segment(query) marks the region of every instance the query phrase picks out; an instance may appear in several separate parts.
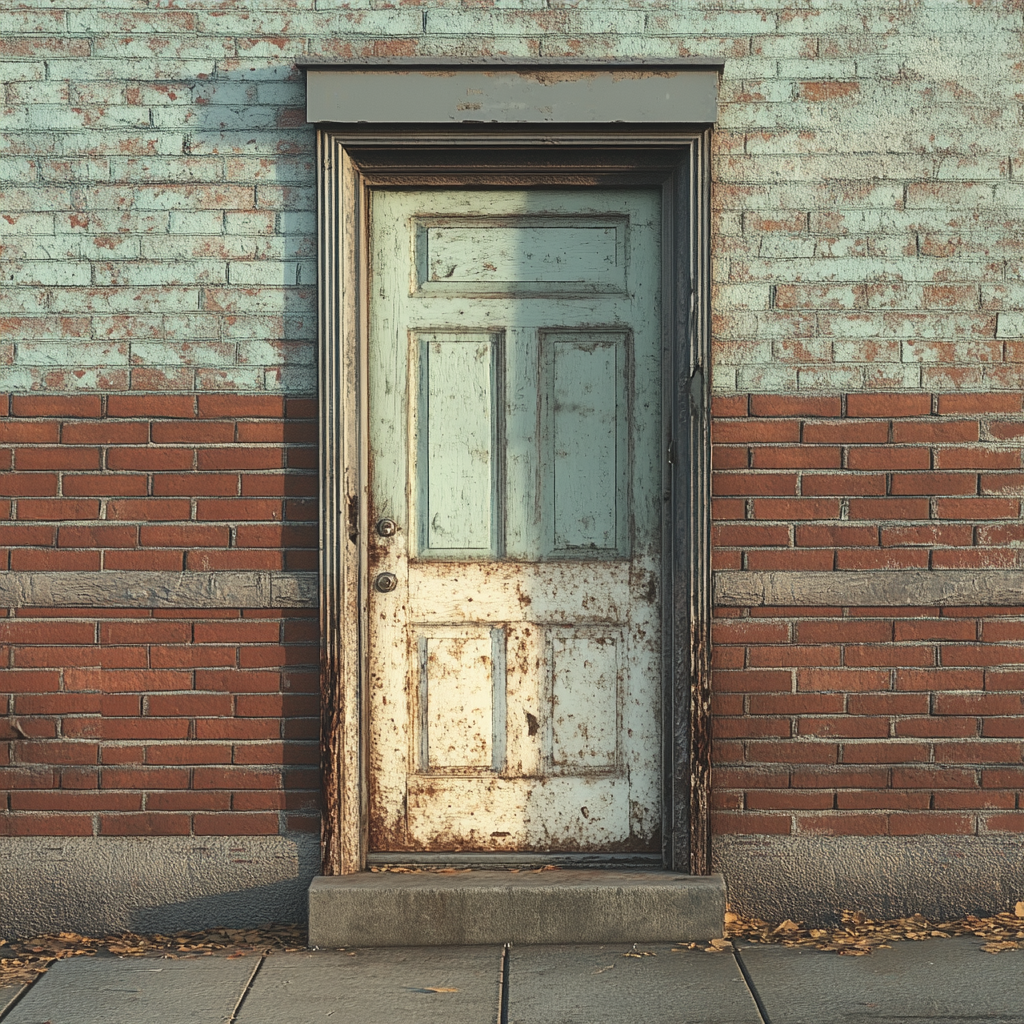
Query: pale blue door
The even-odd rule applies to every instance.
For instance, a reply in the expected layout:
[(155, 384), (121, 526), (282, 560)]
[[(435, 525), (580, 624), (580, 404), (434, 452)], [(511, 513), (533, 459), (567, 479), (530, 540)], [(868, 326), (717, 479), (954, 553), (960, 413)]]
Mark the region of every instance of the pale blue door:
[(368, 378), (371, 538), (369, 556), (369, 754), (371, 851), (659, 851), (661, 818), (661, 540), (663, 499), (662, 340), (659, 306), (660, 202), (655, 191), (380, 190), (371, 195)]

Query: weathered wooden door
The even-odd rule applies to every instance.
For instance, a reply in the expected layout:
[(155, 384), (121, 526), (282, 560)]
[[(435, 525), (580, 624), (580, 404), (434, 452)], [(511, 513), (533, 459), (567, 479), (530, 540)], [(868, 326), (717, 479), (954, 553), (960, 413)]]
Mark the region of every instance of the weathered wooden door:
[(375, 190), (370, 199), (369, 404), (369, 799), (371, 851), (528, 851), (659, 852), (661, 827), (662, 531), (663, 500), (662, 343), (659, 313), (660, 194), (644, 190), (492, 190)]

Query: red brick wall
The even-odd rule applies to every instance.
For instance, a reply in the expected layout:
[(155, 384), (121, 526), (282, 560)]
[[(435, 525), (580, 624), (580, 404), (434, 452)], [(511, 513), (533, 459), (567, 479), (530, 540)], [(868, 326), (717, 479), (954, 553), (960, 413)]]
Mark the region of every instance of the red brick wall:
[(316, 403), (310, 400), (238, 395), (44, 395), (0, 396), (0, 567), (15, 570), (188, 570), (315, 569), (317, 561)]
[(927, 834), (1024, 831), (1024, 763), (1024, 607), (998, 609), (770, 608), (746, 611), (721, 609), (714, 625), (715, 831), (721, 833)]
[[(4, 828), (14, 834), (229, 834), (317, 827), (317, 628), (311, 612), (24, 610), (0, 620), (0, 656), (9, 690), (3, 775), (10, 793)], [(817, 831), (902, 834), (1021, 829), (1024, 607), (1015, 609), (718, 609), (714, 633), (717, 832), (778, 833)], [(10, 569), (311, 569), (315, 567), (315, 406), (311, 401), (249, 396), (19, 396), (11, 397), (0, 420), (6, 495), (0, 537)], [(986, 395), (735, 396), (715, 399), (714, 543), (716, 569), (781, 570), (1022, 567), (1022, 396)]]
[[(713, 634), (717, 833), (943, 834), (1024, 831), (1024, 644), (1024, 606), (1016, 608), (718, 608)], [(716, 399), (714, 431), (714, 557), (716, 569), (797, 570), (1016, 568), (1024, 566), (1022, 396), (1004, 394), (972, 395), (739, 396)]]
[(0, 778), (10, 814), (0, 817), (0, 835), (265, 835), (291, 830), (319, 830), (319, 633), (315, 611), (233, 610), (105, 610), (27, 610), (0, 619), (0, 656), (9, 703), (0, 755)]
[[(0, 750), (7, 811), (0, 826), (6, 834), (272, 834), (289, 829), (318, 830), (319, 635), (315, 612), (264, 610), (24, 610), (0, 612), (0, 651), (6, 719)], [(0, 566), (14, 570), (232, 570), (317, 568), (316, 403), (308, 400), (236, 395), (39, 395), (14, 395), (0, 400)]]
[(802, 397), (746, 394), (714, 399), (714, 568), (719, 569), (778, 570), (1001, 568), (1024, 567), (1024, 524), (1022, 520), (1024, 429), (1021, 394), (886, 394)]

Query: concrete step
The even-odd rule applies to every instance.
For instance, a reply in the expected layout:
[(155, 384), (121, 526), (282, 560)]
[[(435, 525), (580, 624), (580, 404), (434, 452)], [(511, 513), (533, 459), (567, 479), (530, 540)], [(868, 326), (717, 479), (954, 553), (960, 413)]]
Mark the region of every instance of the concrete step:
[(412, 873), (374, 872), (314, 878), (309, 890), (309, 945), (320, 948), (398, 946), (473, 945), (510, 942), (519, 944), (655, 942), (698, 941), (722, 936), (725, 907), (725, 884), (722, 875), (692, 876), (666, 871), (646, 871), (560, 869), (522, 872), (479, 870), (445, 873), (427, 871)]

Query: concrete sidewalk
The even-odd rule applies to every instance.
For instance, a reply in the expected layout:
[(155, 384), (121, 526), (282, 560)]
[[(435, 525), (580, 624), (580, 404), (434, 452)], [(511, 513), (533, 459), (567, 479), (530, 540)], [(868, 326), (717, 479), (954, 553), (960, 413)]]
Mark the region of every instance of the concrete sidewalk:
[(979, 939), (955, 938), (897, 943), (863, 958), (734, 941), (734, 950), (713, 954), (658, 945), (495, 946), (388, 948), (186, 959), (77, 957), (58, 962), (30, 988), (0, 990), (0, 1020), (5, 1024), (360, 1024), (895, 1024), (966, 1024), (1024, 1024), (1024, 953), (984, 954)]

